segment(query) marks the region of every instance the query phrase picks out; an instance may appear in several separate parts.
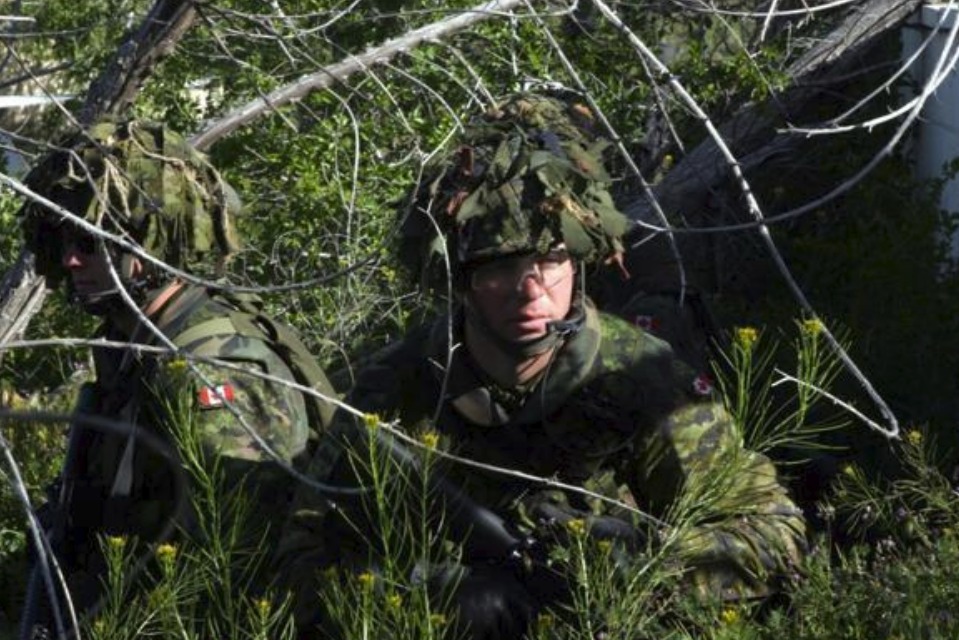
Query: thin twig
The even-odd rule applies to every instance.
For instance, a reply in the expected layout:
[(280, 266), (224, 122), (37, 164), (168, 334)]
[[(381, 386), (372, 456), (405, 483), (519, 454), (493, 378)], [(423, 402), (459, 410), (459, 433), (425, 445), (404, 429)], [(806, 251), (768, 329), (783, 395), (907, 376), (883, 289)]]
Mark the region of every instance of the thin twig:
[(300, 78), (295, 82), (270, 93), (266, 96), (252, 101), (232, 112), (192, 138), (191, 143), (198, 149), (206, 149), (216, 141), (253, 120), (266, 111), (273, 111), (314, 91), (326, 88), (335, 83), (341, 82), (356, 72), (367, 70), (373, 64), (389, 60), (403, 52), (427, 42), (443, 38), (518, 6), (524, 0), (491, 0), (446, 19), (420, 28), (386, 42), (365, 52), (324, 68), (317, 72)]
[[(565, 68), (586, 98), (593, 112), (610, 135), (619, 153), (626, 163), (634, 177), (638, 180), (643, 191), (664, 227), (669, 227), (669, 221), (653, 194), (651, 187), (626, 148), (622, 140), (590, 93), (574, 67), (545, 23), (540, 19), (539, 25)], [(667, 235), (672, 253), (675, 260), (680, 283), (679, 306), (684, 305), (687, 282), (685, 264), (674, 235), (667, 230)], [(613, 15), (611, 21), (618, 22), (618, 26), (625, 27), (617, 16)], [(524, 0), (527, 6), (532, 10), (529, 0)]]
[(898, 430), (891, 432), (872, 420), (849, 403), (844, 401), (828, 391), (820, 387), (799, 379), (777, 368), (773, 370), (782, 377), (771, 383), (770, 387), (776, 387), (788, 382), (807, 388), (827, 399), (837, 406), (852, 414), (871, 428), (889, 439), (900, 439)]

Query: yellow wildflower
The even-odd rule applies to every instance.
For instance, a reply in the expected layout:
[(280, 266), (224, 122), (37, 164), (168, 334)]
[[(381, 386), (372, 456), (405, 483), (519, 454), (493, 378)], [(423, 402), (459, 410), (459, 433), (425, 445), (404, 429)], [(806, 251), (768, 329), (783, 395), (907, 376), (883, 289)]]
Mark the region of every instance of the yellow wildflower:
[(363, 420), (367, 428), (371, 429), (375, 429), (379, 427), (381, 421), (378, 415), (369, 413), (363, 414)]
[(819, 319), (813, 318), (811, 319), (803, 320), (801, 324), (801, 332), (805, 335), (812, 337), (816, 337), (823, 331), (824, 327), (823, 323)]
[(846, 464), (841, 469), (842, 473), (848, 477), (853, 478), (857, 477), (857, 468), (852, 464)]
[(173, 544), (163, 543), (157, 547), (155, 552), (159, 561), (165, 565), (169, 566), (174, 560), (177, 554), (177, 548)]
[(376, 579), (375, 575), (371, 572), (363, 572), (358, 575), (357, 578), (358, 581), (364, 589), (371, 589), (374, 584)]
[(419, 440), (425, 447), (431, 451), (436, 449), (439, 443), (439, 434), (434, 431), (430, 430), (420, 434)]
[(255, 607), (257, 611), (261, 618), (267, 618), (270, 614), (272, 609), (272, 605), (271, 601), (267, 598), (262, 598), (255, 601)]
[(433, 627), (441, 627), (446, 625), (448, 621), (445, 615), (438, 613), (432, 613), (429, 618), (430, 625)]
[(102, 618), (97, 618), (93, 625), (93, 629), (94, 635), (102, 635), (106, 632), (107, 628), (106, 621)]
[(576, 536), (584, 536), (587, 528), (585, 519), (578, 518), (570, 520), (565, 525), (572, 534)]
[(386, 602), (387, 606), (391, 609), (397, 610), (401, 607), (403, 603), (403, 599), (401, 595), (394, 593), (387, 595)]
[(175, 375), (182, 374), (187, 370), (188, 366), (186, 359), (178, 357), (179, 358), (174, 358), (168, 361), (166, 365), (167, 373)]
[(536, 625), (537, 629), (541, 632), (547, 632), (555, 626), (555, 620), (554, 616), (548, 613), (540, 613), (537, 618)]
[(733, 608), (727, 608), (722, 611), (720, 618), (724, 625), (734, 625), (740, 621), (740, 614), (738, 610)]
[(608, 554), (612, 548), (612, 542), (609, 540), (600, 540), (597, 544), (598, 549), (604, 554)]
[(109, 548), (113, 550), (120, 551), (124, 549), (126, 545), (127, 541), (126, 537), (122, 536), (107, 536), (106, 540)]
[(662, 162), (662, 166), (663, 170), (669, 170), (673, 165), (675, 160), (673, 154), (666, 154), (663, 158)]
[(914, 447), (918, 447), (922, 443), (923, 437), (922, 432), (917, 429), (913, 429), (908, 431), (906, 435), (907, 442)]
[(338, 573), (338, 569), (334, 566), (330, 566), (323, 570), (321, 575), (325, 581), (331, 582), (337, 580), (339, 576)]
[(737, 327), (735, 330), (735, 340), (737, 344), (747, 351), (751, 350), (758, 339), (758, 331), (752, 327), (747, 326), (745, 327)]

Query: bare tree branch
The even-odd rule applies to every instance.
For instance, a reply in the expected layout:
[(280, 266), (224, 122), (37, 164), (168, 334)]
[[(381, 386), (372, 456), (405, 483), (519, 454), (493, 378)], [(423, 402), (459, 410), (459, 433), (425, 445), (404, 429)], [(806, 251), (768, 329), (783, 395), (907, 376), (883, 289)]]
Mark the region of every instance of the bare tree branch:
[(160, 61), (171, 53), (176, 44), (189, 29), (196, 17), (196, 9), (192, 0), (158, 0), (139, 27), (122, 45), (108, 67), (92, 84), (83, 107), (77, 118), (82, 125), (89, 125), (104, 115), (121, 113), (130, 105), (146, 79)]
[(65, 62), (36, 69), (35, 69), (12, 78), (6, 79), (0, 82), (0, 90), (6, 90), (12, 87), (16, 87), (22, 83), (29, 81), (33, 81), (44, 76), (52, 75), (73, 66), (74, 62)]
[(44, 278), (36, 275), (32, 253), (24, 252), (18, 261), (4, 276), (0, 283), (0, 292), (4, 293), (0, 299), (3, 303), (0, 307), (0, 346), (17, 338), (25, 329), (30, 319), (39, 309), (44, 299), (46, 291)]
[[(867, 0), (854, 6), (845, 20), (788, 70), (792, 88), (762, 104), (752, 105), (718, 127), (719, 133), (737, 157), (753, 155), (764, 156), (763, 149), (768, 146), (775, 147), (777, 155), (784, 153), (784, 134), (777, 134), (777, 129), (812, 101), (823, 96), (830, 86), (829, 80), (846, 74), (850, 66), (856, 63), (860, 56), (891, 30), (896, 27), (921, 4), (921, 0)], [(707, 138), (678, 162), (653, 191), (661, 207), (670, 214), (695, 212), (701, 210), (709, 194), (732, 177), (714, 140)], [(641, 196), (624, 205), (624, 213), (636, 220), (655, 220), (652, 205)], [(802, 138), (793, 135), (790, 146), (798, 145)]]
[(326, 88), (376, 64), (388, 61), (400, 54), (427, 42), (439, 40), (510, 10), (521, 4), (523, 0), (491, 0), (447, 19), (420, 28), (386, 42), (357, 56), (353, 56), (304, 77), (261, 98), (257, 98), (222, 118), (192, 138), (191, 143), (200, 150), (207, 149), (218, 140), (267, 112), (300, 99), (312, 92)]

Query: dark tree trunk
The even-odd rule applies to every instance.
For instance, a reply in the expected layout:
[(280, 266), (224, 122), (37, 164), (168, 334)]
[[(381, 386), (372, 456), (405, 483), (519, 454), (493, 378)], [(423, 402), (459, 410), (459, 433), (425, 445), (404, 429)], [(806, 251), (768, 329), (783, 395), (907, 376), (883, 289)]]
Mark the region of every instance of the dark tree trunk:
[[(868, 56), (889, 32), (897, 27), (920, 6), (922, 0), (865, 0), (851, 8), (843, 21), (788, 70), (791, 81), (788, 89), (762, 103), (749, 105), (727, 121), (718, 124), (718, 130), (748, 179), (752, 172), (773, 162), (786, 163), (800, 154), (805, 136), (781, 132), (818, 100), (828, 99), (860, 69), (872, 66)], [(683, 219), (693, 227), (751, 221), (745, 217), (733, 218), (715, 213), (730, 195), (733, 176), (730, 166), (713, 140), (707, 139), (682, 157), (652, 190), (657, 202), (671, 219)], [(664, 236), (644, 243), (627, 257), (627, 265), (635, 276), (628, 285), (606, 281), (597, 283), (605, 303), (613, 307), (626, 302), (635, 292), (678, 287), (678, 268)], [(688, 280), (695, 288), (710, 290), (722, 289), (725, 278), (721, 265), (726, 244), (732, 243), (734, 253), (740, 252), (745, 239), (727, 238), (721, 241), (715, 235), (679, 234), (678, 239)], [(630, 218), (659, 225), (651, 203), (640, 193), (623, 197), (623, 210)], [(632, 241), (637, 242), (649, 234), (641, 228), (636, 228)]]

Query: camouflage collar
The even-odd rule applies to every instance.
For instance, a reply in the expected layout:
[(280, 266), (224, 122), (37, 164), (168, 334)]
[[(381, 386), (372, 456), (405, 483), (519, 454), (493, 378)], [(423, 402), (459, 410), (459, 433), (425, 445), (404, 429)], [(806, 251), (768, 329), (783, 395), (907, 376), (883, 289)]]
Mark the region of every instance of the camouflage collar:
[[(514, 424), (538, 423), (558, 409), (589, 375), (599, 351), (600, 341), (599, 315), (591, 301), (587, 297), (584, 302), (586, 318), (583, 329), (571, 337), (560, 349), (540, 380), (525, 393), (514, 393), (517, 389), (497, 390), (470, 365), (470, 357), (461, 341), (451, 355), (447, 341), (449, 316), (440, 317), (431, 328), (427, 353), (432, 371), (445, 391), (442, 401), (450, 404), (457, 413), (473, 424), (492, 427)], [(463, 320), (461, 311), (455, 317), (453, 328), (454, 340), (461, 340)], [(509, 396), (514, 402), (504, 402), (504, 396)]]

